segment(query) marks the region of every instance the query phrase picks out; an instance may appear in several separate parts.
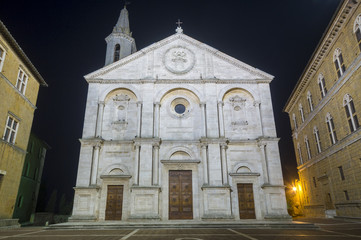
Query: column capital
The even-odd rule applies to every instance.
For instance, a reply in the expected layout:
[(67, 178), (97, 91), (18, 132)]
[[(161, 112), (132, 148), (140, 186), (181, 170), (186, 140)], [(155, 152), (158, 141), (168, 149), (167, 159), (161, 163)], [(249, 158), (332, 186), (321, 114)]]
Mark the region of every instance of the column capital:
[(137, 106), (142, 105), (142, 101), (138, 101), (136, 102)]
[(161, 106), (160, 102), (154, 102), (154, 106), (156, 106), (160, 107)]
[(207, 143), (201, 143), (201, 147), (202, 149), (206, 149), (208, 145)]
[(224, 102), (222, 101), (218, 101), (217, 104), (218, 102), (218, 106), (224, 106)]
[(152, 143), (152, 145), (155, 149), (159, 149), (160, 146), (159, 143), (155, 142), (156, 143)]
[(98, 101), (98, 105), (100, 105), (104, 106), (105, 105), (105, 101)]
[(100, 149), (103, 144), (104, 141), (101, 139), (97, 140), (95, 140), (92, 145), (95, 149)]
[(254, 107), (260, 107), (261, 103), (260, 101), (254, 101), (253, 104)]
[(221, 148), (223, 149), (227, 149), (228, 147), (227, 143), (220, 143)]
[(257, 145), (259, 148), (263, 148), (266, 147), (267, 143), (262, 141), (259, 141), (257, 144)]
[(207, 104), (205, 102), (201, 102), (199, 103), (200, 107), (203, 107)]

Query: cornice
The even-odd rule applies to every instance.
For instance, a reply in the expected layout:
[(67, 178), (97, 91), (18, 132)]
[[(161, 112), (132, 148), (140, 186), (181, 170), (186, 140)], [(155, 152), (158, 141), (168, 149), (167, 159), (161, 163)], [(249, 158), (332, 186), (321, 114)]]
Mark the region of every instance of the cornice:
[(326, 149), (317, 155), (300, 166), (298, 166), (298, 171), (300, 172), (306, 169), (319, 162), (328, 157), (341, 150), (354, 143), (361, 140), (361, 127), (354, 132), (350, 134), (346, 137), (339, 141), (335, 144)]
[(38, 81), (41, 86), (48, 86), (44, 79), (43, 78), (35, 67), (27, 56), (23, 51), (17, 42), (13, 37), (1, 20), (0, 22), (0, 33), (2, 34), (16, 54), (31, 72), (34, 76), (37, 82)]
[(333, 46), (340, 33), (340, 31), (344, 26), (348, 20), (351, 15), (353, 11), (359, 3), (355, 3), (355, 1), (348, 1), (348, 0), (341, 3), (333, 18), (330, 22), (320, 41), (315, 50), (308, 63), (291, 94), (285, 105), (283, 111), (290, 113), (291, 109), (295, 104), (298, 100), (301, 94), (308, 85), (308, 84), (318, 70), (320, 65), (322, 64), (323, 60)]
[(146, 54), (170, 43), (176, 40), (180, 39), (192, 45), (204, 50), (217, 57), (237, 67), (252, 73), (259, 76), (263, 79), (267, 79), (268, 81), (272, 81), (274, 77), (271, 75), (251, 66), (223, 53), (218, 50), (207, 45), (184, 34), (174, 34), (160, 41), (142, 49), (118, 61), (108, 65), (98, 70), (88, 74), (83, 77), (88, 81), (91, 79), (96, 79), (100, 76), (105, 74), (113, 70), (125, 65), (130, 62), (135, 60)]
[(112, 84), (120, 84), (118, 83), (127, 84), (142, 84), (146, 83), (165, 84), (177, 83), (192, 84), (203, 84), (207, 83), (226, 84), (269, 84), (273, 80), (265, 79), (210, 79), (148, 79), (150, 78), (142, 79), (137, 79), (133, 80), (127, 79), (107, 79), (95, 78), (93, 79), (87, 79), (85, 80), (89, 83)]
[(35, 110), (38, 108), (32, 103), (31, 102), (28, 98), (17, 89), (5, 76), (0, 72), (0, 77), (4, 79), (7, 84), (17, 93), (26, 101), (24, 102), (27, 102), (30, 106), (32, 108)]

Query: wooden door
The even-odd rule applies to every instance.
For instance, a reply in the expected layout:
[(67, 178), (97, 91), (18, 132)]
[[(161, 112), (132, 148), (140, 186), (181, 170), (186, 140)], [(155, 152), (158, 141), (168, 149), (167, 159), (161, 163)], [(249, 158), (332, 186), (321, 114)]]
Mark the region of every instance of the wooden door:
[(177, 170), (175, 171), (169, 171), (169, 219), (193, 219), (193, 215), (192, 192), (192, 170)]
[(107, 198), (106, 210), (105, 215), (105, 220), (121, 220), (122, 214), (123, 191), (123, 185), (108, 185)]
[(237, 184), (238, 193), (239, 207), (239, 211), (240, 219), (255, 219), (255, 212), (254, 201), (253, 188), (253, 184), (249, 183), (245, 184)]

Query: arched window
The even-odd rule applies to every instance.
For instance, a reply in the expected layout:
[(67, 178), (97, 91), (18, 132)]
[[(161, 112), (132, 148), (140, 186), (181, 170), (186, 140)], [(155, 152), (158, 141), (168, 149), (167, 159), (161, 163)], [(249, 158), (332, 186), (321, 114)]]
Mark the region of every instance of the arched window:
[(296, 130), (298, 128), (297, 123), (296, 116), (293, 112), (292, 119), (293, 117), (294, 126), (294, 130)]
[(304, 114), (302, 105), (300, 102), (299, 107), (299, 109), (302, 122), (304, 122), (305, 118), (304, 120)]
[(300, 165), (304, 164), (303, 163), (302, 154), (301, 148), (299, 143), (298, 142), (297, 146), (299, 157)]
[(322, 149), (321, 144), (319, 132), (317, 127), (315, 125), (313, 131), (315, 137), (316, 147), (318, 151), (318, 153), (321, 153)]
[(305, 136), (304, 139), (306, 147), (308, 159), (309, 160), (312, 158), (311, 153), (311, 151), (309, 141), (307, 136)]
[(118, 61), (120, 58), (120, 45), (118, 44), (115, 45), (114, 54), (114, 62)]
[(309, 105), (310, 111), (311, 113), (313, 110), (313, 105), (312, 96), (309, 90), (307, 93), (307, 100)]
[(359, 128), (359, 124), (355, 109), (352, 97), (348, 94), (347, 93), (344, 97), (343, 101), (343, 105), (345, 109), (346, 113), (346, 116), (349, 124), (350, 130), (351, 132), (356, 131), (357, 128)]
[(334, 124), (333, 119), (330, 113), (327, 113), (326, 116), (326, 122), (328, 129), (331, 142), (331, 144), (335, 144), (337, 141), (337, 137)]
[(325, 98), (326, 93), (327, 95), (327, 90), (325, 82), (325, 79), (322, 73), (320, 73), (318, 77), (318, 82), (321, 94), (322, 99), (324, 96)]
[(354, 27), (353, 30), (355, 34), (358, 44), (358, 45), (361, 51), (361, 14), (357, 16), (354, 23)]
[(334, 63), (336, 68), (336, 70), (338, 77), (341, 77), (345, 71), (346, 69), (343, 58), (342, 53), (340, 48), (337, 48), (334, 53), (333, 58)]

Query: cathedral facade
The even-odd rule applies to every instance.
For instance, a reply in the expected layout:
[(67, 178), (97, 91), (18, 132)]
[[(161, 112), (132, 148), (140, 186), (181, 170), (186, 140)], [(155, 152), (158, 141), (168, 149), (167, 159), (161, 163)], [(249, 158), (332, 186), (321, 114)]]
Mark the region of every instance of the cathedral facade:
[(84, 77), (89, 85), (76, 186), (72, 221), (136, 220), (150, 220), (169, 221), (179, 219), (191, 219), (199, 221), (210, 219), (225, 220), (256, 219), (288, 219), (282, 174), (269, 85), (274, 77), (250, 66), (184, 34), (182, 28), (178, 27), (175, 34), (138, 51), (129, 29), (128, 11), (124, 8), (113, 31), (107, 38), (106, 66)]

